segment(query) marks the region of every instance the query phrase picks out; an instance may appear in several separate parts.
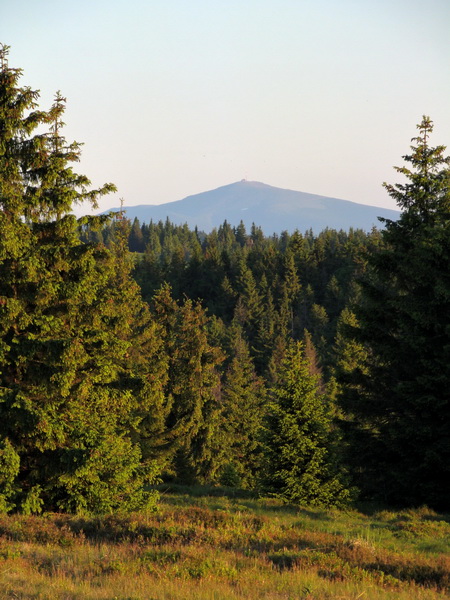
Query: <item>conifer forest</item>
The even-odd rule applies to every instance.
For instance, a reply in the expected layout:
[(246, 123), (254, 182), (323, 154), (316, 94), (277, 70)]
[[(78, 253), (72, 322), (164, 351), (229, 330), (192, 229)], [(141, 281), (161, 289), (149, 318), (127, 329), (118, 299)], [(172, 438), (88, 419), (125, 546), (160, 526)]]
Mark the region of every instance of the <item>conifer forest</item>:
[(124, 213), (76, 218), (72, 208), (87, 199), (95, 209), (101, 197), (116, 190), (110, 182), (95, 190), (87, 177), (76, 172), (81, 146), (64, 138), (65, 98), (58, 92), (48, 110), (39, 106), (39, 93), (22, 84), (22, 70), (9, 66), (7, 46), (0, 48), (0, 512), (34, 514), (46, 511), (91, 514), (132, 511), (158, 504), (158, 484), (219, 485), (273, 497), (290, 504), (320, 507), (343, 507), (359, 499), (394, 507), (428, 506), (437, 510), (450, 510), (450, 160), (443, 145), (432, 145), (433, 121), (424, 115), (395, 173), (401, 183), (384, 183), (386, 193), (395, 200), (402, 213), (398, 221), (386, 220), (373, 230), (275, 232), (267, 237), (255, 222), (250, 231), (241, 224), (224, 223), (208, 233), (166, 222), (130, 222)]

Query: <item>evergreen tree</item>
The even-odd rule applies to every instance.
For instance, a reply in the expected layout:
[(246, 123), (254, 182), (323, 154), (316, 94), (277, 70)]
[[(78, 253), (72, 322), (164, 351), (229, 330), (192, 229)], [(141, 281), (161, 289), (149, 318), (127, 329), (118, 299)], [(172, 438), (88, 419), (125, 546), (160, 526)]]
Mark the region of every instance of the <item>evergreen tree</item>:
[(354, 472), (359, 474), (359, 484), (365, 494), (403, 505), (426, 503), (438, 507), (448, 507), (450, 495), (450, 398), (448, 388), (450, 377), (450, 188), (450, 158), (444, 158), (445, 146), (430, 147), (428, 139), (433, 127), (429, 118), (425, 116), (418, 127), (419, 135), (412, 140), (411, 153), (402, 158), (411, 166), (396, 168), (406, 179), (406, 183), (384, 186), (403, 211), (398, 222), (387, 221), (383, 237), (385, 246), (369, 257), (369, 270), (362, 283), (362, 298), (354, 308), (358, 322), (352, 332), (355, 341), (364, 348), (364, 362), (354, 372), (350, 382), (347, 374), (343, 406), (352, 417), (354, 428), (351, 438), (359, 442), (353, 453)]
[(243, 247), (246, 245), (248, 237), (247, 238), (246, 228), (242, 220), (241, 220), (239, 224), (235, 230), (235, 234), (236, 240), (241, 247)]
[[(25, 512), (38, 512), (41, 508), (83, 511), (110, 511), (117, 507), (136, 508), (147, 501), (142, 485), (155, 479), (157, 463), (142, 461), (140, 447), (132, 434), (143, 414), (159, 404), (162, 398), (157, 377), (150, 379), (147, 365), (158, 363), (159, 344), (154, 325), (149, 320), (128, 270), (102, 245), (80, 242), (79, 228), (99, 219), (86, 217), (78, 222), (69, 212), (74, 203), (90, 200), (95, 206), (98, 197), (114, 189), (111, 183), (93, 191), (86, 177), (74, 173), (70, 164), (79, 160), (79, 144), (67, 144), (61, 133), (65, 99), (58, 94), (49, 112), (34, 111), (37, 93), (17, 85), (22, 71), (8, 68), (6, 47), (0, 51), (0, 282), (0, 459), (5, 469), (0, 485), (3, 508), (20, 508)], [(139, 354), (139, 349), (146, 351), (149, 363), (131, 360), (131, 354)], [(49, 132), (32, 135), (38, 125), (48, 126)]]
[(283, 257), (283, 280), (281, 288), (281, 296), (282, 300), (281, 307), (281, 311), (285, 318), (286, 322), (286, 326), (291, 336), (294, 337), (295, 333), (295, 327), (294, 310), (297, 306), (298, 298), (301, 288), (292, 250), (289, 247)]
[(141, 227), (139, 221), (137, 217), (135, 217), (128, 236), (128, 240), (129, 250), (132, 252), (136, 252), (143, 253), (145, 250), (145, 243), (144, 238)]
[(301, 342), (291, 342), (287, 350), (279, 371), (278, 380), (273, 390), (273, 397), (267, 429), (266, 445), (265, 484), (266, 490), (291, 503), (322, 506), (329, 506), (344, 503), (350, 496), (337, 475), (330, 410), (325, 397), (320, 394), (318, 376), (311, 373), (310, 365)]
[(209, 344), (206, 327), (207, 323), (206, 315), (200, 304), (185, 300), (181, 305), (172, 298), (170, 287), (166, 283), (153, 298), (153, 308), (157, 322), (161, 325), (164, 349), (169, 361), (168, 377), (164, 389), (168, 404), (170, 408), (166, 421), (166, 445), (168, 458), (172, 459), (175, 453), (174, 467), (176, 476), (185, 482), (212, 480), (218, 467), (210, 442), (218, 425), (218, 418), (220, 407), (220, 385), (217, 369), (223, 359), (220, 349)]
[(256, 369), (259, 374), (266, 374), (276, 345), (275, 340), (277, 336), (278, 325), (279, 323), (278, 316), (274, 306), (271, 290), (267, 289), (263, 298), (263, 312), (259, 321), (257, 337), (255, 343), (257, 350), (256, 355), (254, 360)]
[(257, 472), (260, 468), (261, 456), (261, 435), (266, 403), (265, 387), (262, 379), (256, 375), (247, 344), (243, 337), (241, 327), (235, 323), (229, 330), (230, 341), (228, 350), (229, 364), (223, 379), (222, 394), (221, 426), (218, 439), (220, 443), (218, 450), (222, 453), (224, 464), (222, 471), (221, 483), (232, 484), (250, 488), (255, 487)]
[(239, 295), (234, 318), (238, 320), (239, 324), (243, 327), (250, 345), (252, 346), (257, 335), (259, 320), (262, 313), (262, 301), (254, 278), (252, 272), (246, 264), (244, 258), (242, 258), (239, 265), (239, 274), (237, 280), (237, 287)]

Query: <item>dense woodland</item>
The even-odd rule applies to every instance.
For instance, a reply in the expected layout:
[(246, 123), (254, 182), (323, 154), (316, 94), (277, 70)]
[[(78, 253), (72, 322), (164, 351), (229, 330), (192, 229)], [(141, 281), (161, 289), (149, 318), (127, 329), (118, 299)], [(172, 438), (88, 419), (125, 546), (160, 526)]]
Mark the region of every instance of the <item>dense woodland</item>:
[(403, 211), (398, 222), (386, 221), (370, 233), (361, 231), (281, 232), (268, 237), (255, 224), (250, 231), (224, 222), (217, 230), (205, 233), (169, 223), (131, 223), (122, 215), (73, 217), (73, 205), (89, 199), (94, 207), (101, 196), (115, 190), (111, 183), (92, 191), (89, 180), (72, 169), (80, 156), (80, 144), (67, 142), (62, 133), (65, 99), (58, 93), (49, 111), (38, 109), (38, 93), (20, 85), (21, 71), (8, 66), (8, 49), (3, 46), (0, 57), (0, 510), (29, 513), (53, 510), (76, 512), (106, 512), (150, 506), (158, 500), (153, 486), (161, 481), (219, 484), (277, 496), (288, 502), (323, 506), (342, 505), (358, 497), (395, 505), (428, 505), (447, 509), (450, 496), (450, 211), (450, 158), (444, 157), (445, 147), (428, 144), (434, 124), (424, 116), (400, 173), (403, 183), (384, 186)]

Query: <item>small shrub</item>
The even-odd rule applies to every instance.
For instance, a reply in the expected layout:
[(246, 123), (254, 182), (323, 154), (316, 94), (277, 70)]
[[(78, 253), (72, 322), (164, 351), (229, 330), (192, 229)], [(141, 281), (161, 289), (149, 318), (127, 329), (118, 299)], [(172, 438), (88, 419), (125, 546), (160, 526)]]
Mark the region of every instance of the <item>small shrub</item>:
[(156, 549), (152, 549), (145, 552), (141, 559), (144, 563), (148, 563), (148, 562), (156, 564), (160, 566), (164, 566), (170, 564), (175, 564), (180, 560), (182, 555), (181, 551), (177, 550), (171, 551)]
[(291, 570), (300, 563), (300, 556), (299, 552), (294, 552), (286, 550), (282, 550), (268, 555), (268, 559), (272, 562), (275, 567), (281, 571), (287, 570)]

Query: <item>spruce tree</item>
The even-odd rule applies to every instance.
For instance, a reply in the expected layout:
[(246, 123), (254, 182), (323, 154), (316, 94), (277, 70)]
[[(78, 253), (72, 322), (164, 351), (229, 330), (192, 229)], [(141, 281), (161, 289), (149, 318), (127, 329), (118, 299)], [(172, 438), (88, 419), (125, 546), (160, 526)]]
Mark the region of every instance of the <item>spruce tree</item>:
[(131, 229), (128, 236), (128, 243), (130, 251), (133, 252), (143, 253), (145, 250), (145, 243), (144, 238), (140, 224), (138, 218), (136, 217), (133, 222)]
[(156, 321), (161, 327), (161, 337), (168, 362), (168, 375), (164, 388), (164, 392), (169, 408), (166, 420), (165, 445), (167, 460), (172, 460), (173, 474), (184, 483), (211, 481), (219, 466), (216, 460), (211, 442), (219, 425), (220, 397), (220, 382), (217, 368), (223, 359), (220, 349), (209, 344), (207, 332), (207, 317), (200, 304), (187, 299), (182, 303), (178, 303), (172, 298), (170, 286), (165, 283), (154, 297), (152, 303)]
[(266, 392), (263, 379), (257, 376), (241, 327), (234, 322), (228, 332), (229, 341), (227, 345), (228, 364), (223, 377), (220, 420), (221, 424), (218, 434), (218, 452), (222, 455), (224, 464), (221, 470), (221, 482), (225, 484), (250, 488), (256, 487), (257, 473), (261, 465), (262, 443), (262, 431), (266, 408)]
[(251, 270), (246, 264), (245, 257), (241, 257), (239, 264), (239, 271), (237, 279), (237, 290), (239, 294), (234, 317), (243, 328), (249, 342), (251, 350), (253, 350), (253, 346), (257, 336), (259, 323), (263, 310), (261, 297)]
[(349, 495), (338, 475), (335, 456), (331, 412), (326, 398), (319, 390), (318, 376), (312, 373), (302, 342), (291, 342), (287, 350), (278, 374), (278, 380), (273, 390), (265, 442), (266, 452), (265, 470), (263, 475), (265, 490), (290, 503), (321, 506), (339, 505), (346, 502)]
[(354, 309), (358, 323), (352, 328), (352, 336), (361, 349), (358, 355), (365, 360), (353, 372), (353, 376), (346, 375), (342, 403), (353, 424), (352, 438), (358, 442), (351, 458), (362, 491), (367, 495), (401, 505), (422, 504), (448, 508), (450, 495), (450, 398), (448, 388), (450, 377), (450, 157), (444, 157), (445, 147), (428, 145), (433, 124), (426, 116), (418, 126), (419, 135), (412, 140), (411, 153), (403, 157), (408, 166), (395, 168), (406, 178), (404, 183), (384, 186), (403, 211), (398, 222), (386, 221), (383, 236), (384, 246), (369, 257), (369, 268), (362, 282), (362, 297)]
[[(3, 507), (21, 509), (25, 512), (61, 509), (82, 512), (137, 508), (148, 500), (142, 484), (154, 480), (159, 467), (155, 461), (143, 462), (138, 441), (138, 426), (145, 412), (159, 410), (162, 400), (159, 376), (164, 368), (153, 370), (159, 363), (158, 335), (130, 276), (129, 267), (101, 244), (81, 242), (79, 228), (104, 219), (85, 217), (78, 222), (70, 212), (73, 204), (88, 200), (96, 207), (98, 197), (116, 188), (110, 184), (91, 191), (89, 179), (72, 171), (72, 163), (79, 160), (80, 147), (77, 143), (67, 144), (62, 134), (65, 99), (58, 93), (50, 111), (34, 111), (37, 93), (17, 85), (22, 71), (8, 68), (6, 47), (1, 50), (0, 95), (0, 448), (7, 479), (0, 482)], [(34, 133), (39, 124), (48, 130), (43, 133)], [(146, 362), (136, 358), (146, 352)]]

